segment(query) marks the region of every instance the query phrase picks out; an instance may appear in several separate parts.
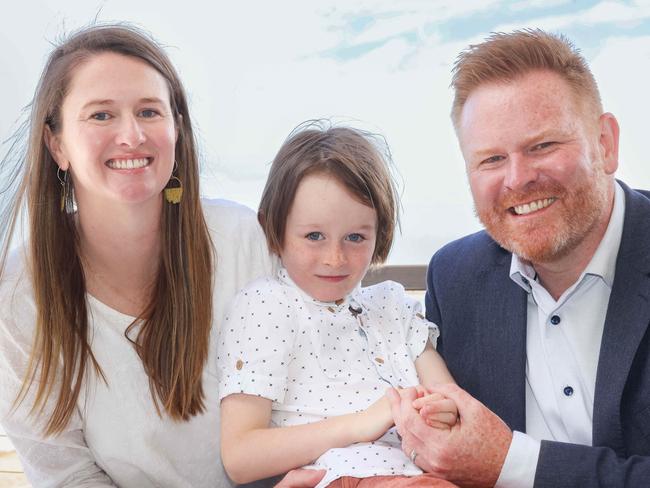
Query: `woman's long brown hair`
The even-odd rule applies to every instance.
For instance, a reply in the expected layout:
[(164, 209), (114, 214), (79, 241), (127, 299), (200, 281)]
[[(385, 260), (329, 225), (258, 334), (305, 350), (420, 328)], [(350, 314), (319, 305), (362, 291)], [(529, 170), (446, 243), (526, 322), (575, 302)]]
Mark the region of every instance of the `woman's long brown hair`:
[[(126, 25), (99, 25), (84, 29), (71, 36), (51, 53), (32, 101), (30, 134), (27, 147), (25, 177), (20, 187), (10, 222), (12, 229), (18, 219), (21, 203), (26, 193), (29, 218), (29, 263), (36, 307), (36, 329), (33, 348), (22, 388), (14, 405), (25, 400), (29, 389), (36, 388), (32, 414), (42, 414), (51, 397), (56, 401), (43, 431), (47, 435), (59, 433), (65, 428), (76, 406), (85, 377), (91, 366), (106, 381), (91, 349), (85, 280), (75, 222), (74, 184), (69, 185), (63, 212), (61, 208), (62, 187), (57, 177), (57, 165), (45, 145), (44, 134), (47, 129), (56, 135), (61, 129), (60, 109), (76, 67), (98, 53), (113, 52), (145, 61), (165, 78), (169, 86), (171, 107), (176, 119), (179, 134), (175, 154), (178, 165), (177, 175), (184, 186), (183, 200), (178, 206), (163, 201), (161, 229), (161, 253), (157, 276), (148, 305), (124, 333), (137, 350), (148, 376), (153, 401), (160, 415), (167, 414), (175, 420), (186, 420), (204, 410), (202, 374), (207, 358), (212, 315), (212, 288), (213, 250), (199, 199), (199, 177), (197, 154), (184, 89), (170, 61), (156, 42), (139, 30)], [(11, 239), (7, 239), (3, 246), (2, 264)]]

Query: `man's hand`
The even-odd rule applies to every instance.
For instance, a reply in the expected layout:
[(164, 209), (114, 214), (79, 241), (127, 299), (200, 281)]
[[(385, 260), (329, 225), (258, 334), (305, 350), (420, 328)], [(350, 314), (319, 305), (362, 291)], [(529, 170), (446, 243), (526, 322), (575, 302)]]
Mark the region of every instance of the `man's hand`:
[(325, 470), (298, 469), (288, 472), (283, 478), (274, 488), (312, 488), (316, 486), (324, 476), (326, 472)]
[(402, 438), (402, 447), (407, 456), (412, 458), (415, 451), (415, 463), (426, 472), (466, 487), (492, 487), (496, 483), (512, 439), (512, 433), (502, 420), (481, 403), (456, 385), (447, 384), (434, 386), (430, 392), (440, 394), (454, 402), (458, 409), (460, 421), (449, 430), (429, 427), (413, 405), (418, 397), (417, 391), (413, 388), (398, 391), (392, 389), (387, 392), (396, 426)]

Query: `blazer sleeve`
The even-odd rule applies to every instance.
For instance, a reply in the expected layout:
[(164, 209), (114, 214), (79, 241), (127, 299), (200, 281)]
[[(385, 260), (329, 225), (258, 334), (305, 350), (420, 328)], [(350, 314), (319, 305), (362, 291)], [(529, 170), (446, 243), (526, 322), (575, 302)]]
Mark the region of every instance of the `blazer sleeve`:
[(618, 457), (612, 449), (605, 447), (596, 447), (550, 441), (542, 441), (534, 484), (535, 488), (572, 488), (578, 486), (585, 487), (634, 488), (648, 485), (650, 478), (650, 456), (642, 456), (636, 455), (626, 458)]

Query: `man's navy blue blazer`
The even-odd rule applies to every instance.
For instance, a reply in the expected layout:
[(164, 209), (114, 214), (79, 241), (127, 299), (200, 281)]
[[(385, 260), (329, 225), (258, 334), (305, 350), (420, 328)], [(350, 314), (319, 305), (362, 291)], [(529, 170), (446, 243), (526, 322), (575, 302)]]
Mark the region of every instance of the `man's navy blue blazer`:
[[(622, 238), (616, 263), (616, 269), (603, 332), (596, 379), (593, 419), (593, 447), (546, 441), (542, 442), (535, 480), (535, 487), (650, 487), (650, 283), (650, 192), (633, 190), (621, 183), (625, 194), (625, 215)], [(525, 389), (527, 293), (509, 278), (511, 255), (482, 231), (448, 244), (433, 256), (428, 269), (426, 303), (427, 319), (439, 325), (441, 332), (438, 347), (457, 383), (502, 418), (511, 429), (525, 432)]]

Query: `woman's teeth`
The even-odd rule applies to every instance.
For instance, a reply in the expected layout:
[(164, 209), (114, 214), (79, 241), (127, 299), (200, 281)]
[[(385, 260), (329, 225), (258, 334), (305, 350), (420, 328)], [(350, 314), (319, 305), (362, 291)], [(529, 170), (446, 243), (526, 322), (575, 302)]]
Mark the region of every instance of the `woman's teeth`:
[(149, 164), (149, 158), (140, 158), (138, 159), (127, 159), (113, 160), (109, 160), (107, 164), (109, 168), (116, 169), (136, 169), (144, 167)]

